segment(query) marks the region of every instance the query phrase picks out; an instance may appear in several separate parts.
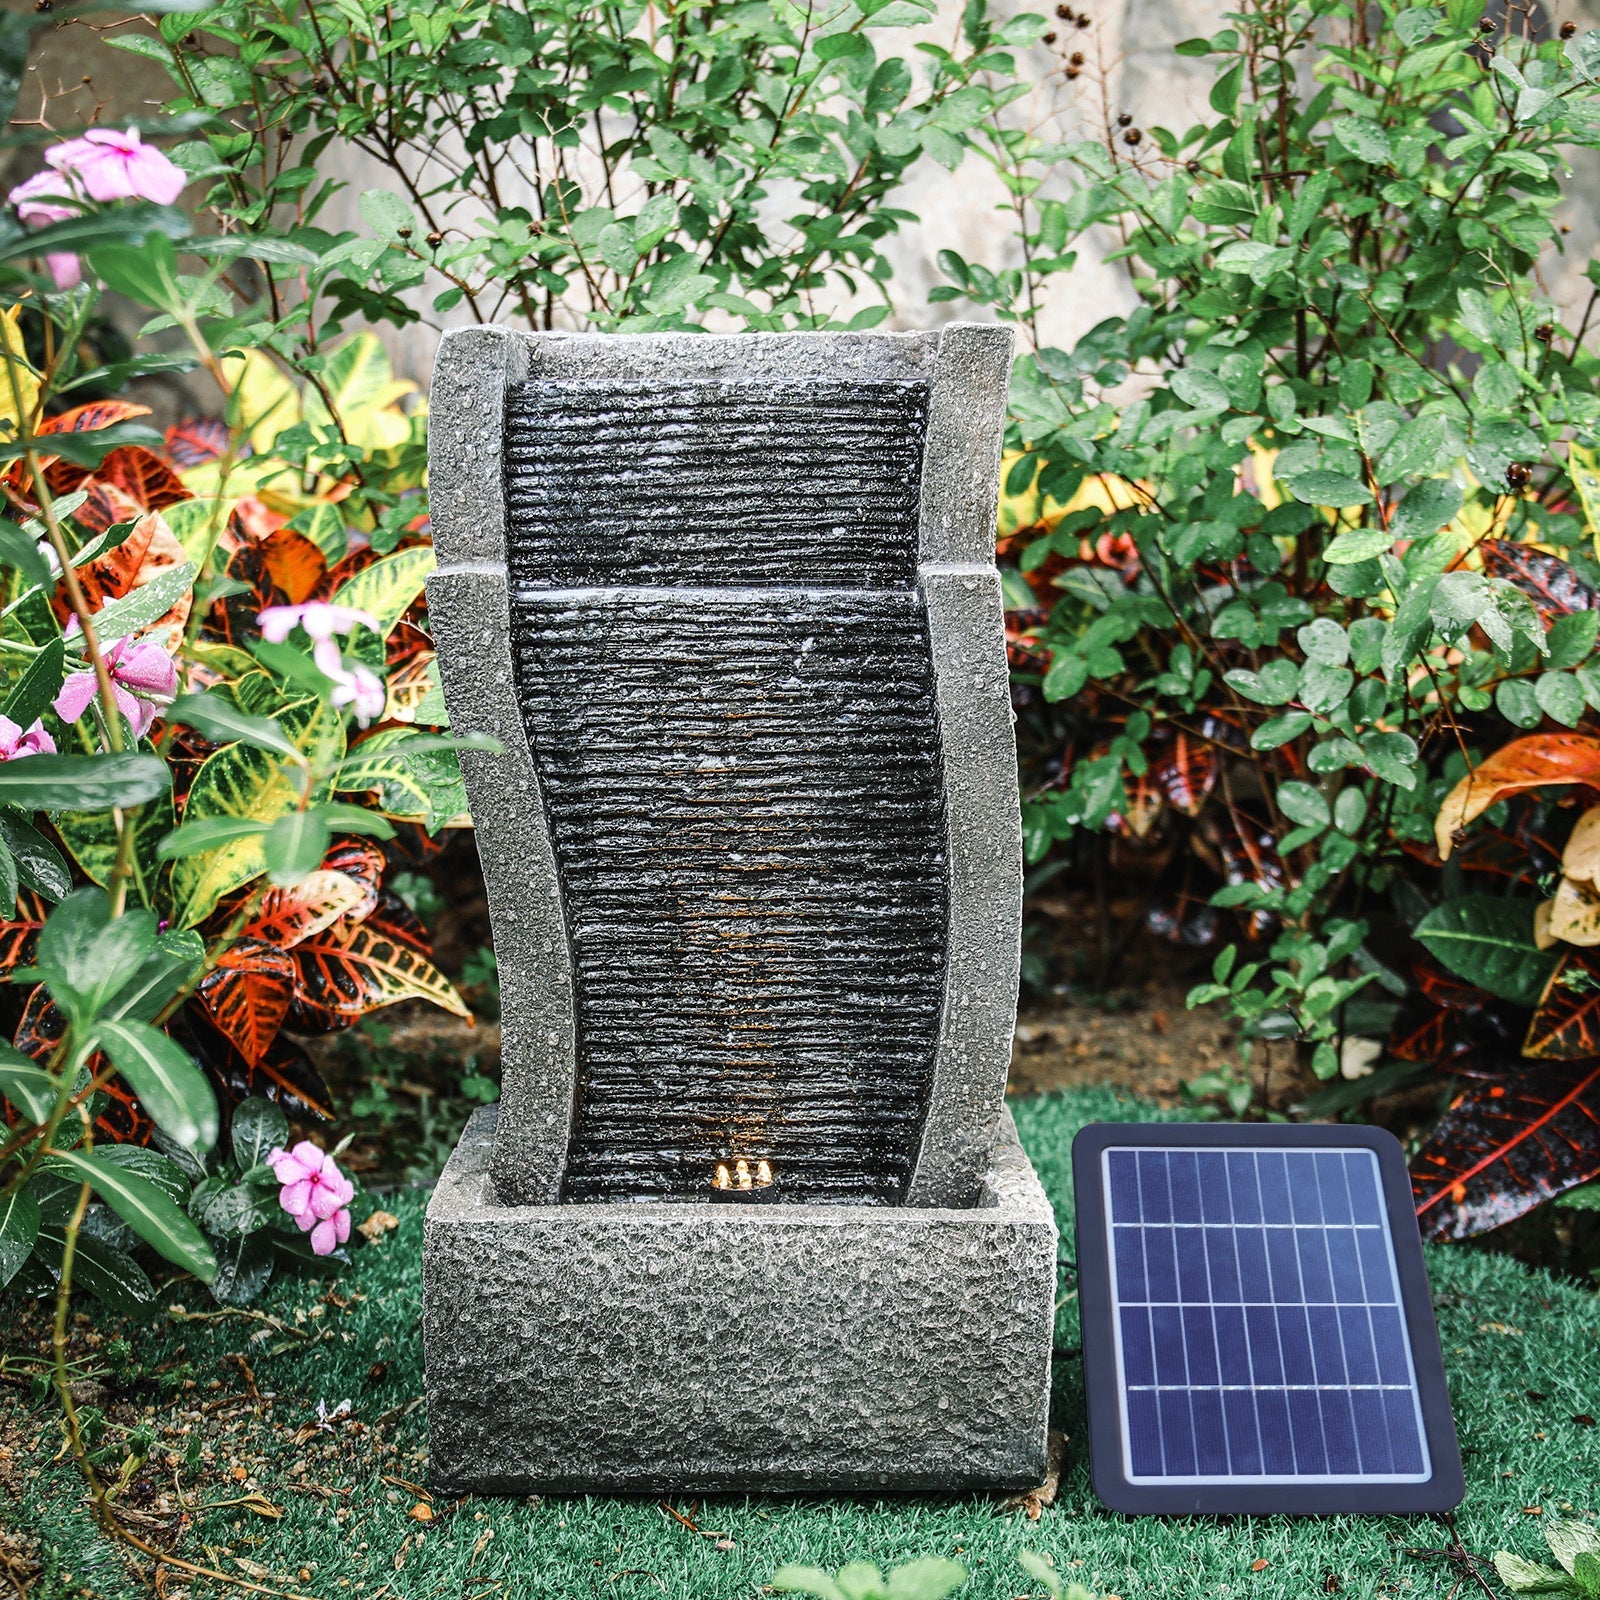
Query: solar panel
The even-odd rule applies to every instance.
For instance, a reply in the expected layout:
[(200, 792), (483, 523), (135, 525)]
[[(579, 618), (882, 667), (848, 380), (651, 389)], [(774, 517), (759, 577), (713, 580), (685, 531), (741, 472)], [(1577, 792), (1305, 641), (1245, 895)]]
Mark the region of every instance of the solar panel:
[(1073, 1145), (1080, 1297), (1092, 1475), (1096, 1493), (1111, 1509), (1135, 1512), (1389, 1512), (1446, 1510), (1460, 1502), (1464, 1485), (1408, 1178), (1399, 1142), (1381, 1129), (1343, 1126), (1099, 1125), (1083, 1128)]

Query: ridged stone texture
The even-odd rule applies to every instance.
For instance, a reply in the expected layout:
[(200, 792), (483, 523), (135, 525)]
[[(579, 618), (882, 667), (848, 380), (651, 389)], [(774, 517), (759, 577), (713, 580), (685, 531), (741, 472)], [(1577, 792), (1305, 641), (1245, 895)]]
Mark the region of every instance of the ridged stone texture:
[(929, 395), (924, 381), (853, 380), (661, 383), (538, 380), (509, 385), (506, 404), (505, 489), (513, 582), (559, 587), (680, 585), (768, 587), (797, 584), (865, 588), (914, 582), (922, 447)]
[(743, 1198), (774, 1201), (894, 1204), (904, 1197), (927, 1109), (944, 985), (947, 865), (929, 623), (913, 580), (924, 386), (901, 383), (782, 387), (706, 383), (656, 390), (532, 382), (510, 388), (507, 446), (514, 666), (561, 879), (576, 991), (578, 1086), (562, 1194), (567, 1201)]

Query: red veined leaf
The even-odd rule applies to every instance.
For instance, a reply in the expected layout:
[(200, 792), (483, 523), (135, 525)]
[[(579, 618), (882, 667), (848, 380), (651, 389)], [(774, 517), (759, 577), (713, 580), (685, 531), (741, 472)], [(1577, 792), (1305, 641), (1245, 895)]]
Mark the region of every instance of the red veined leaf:
[(1008, 660), (1011, 670), (1022, 672), (1041, 672), (1047, 667), (1048, 655), (1038, 644), (1037, 633), (1048, 619), (1048, 612), (1038, 607), (1006, 611), (1005, 620)]
[(1514, 541), (1490, 539), (1481, 541), (1476, 548), (1481, 553), (1485, 575), (1506, 580), (1531, 598), (1546, 626), (1556, 617), (1595, 608), (1596, 594), (1579, 576), (1571, 564), (1559, 557)]
[(129, 445), (110, 451), (90, 476), (94, 484), (117, 487), (144, 510), (158, 510), (194, 497), (191, 491), (185, 487), (171, 466), (153, 452), (141, 446)]
[(204, 465), (219, 459), (227, 452), (228, 431), (225, 423), (218, 419), (192, 418), (168, 428), (166, 434), (166, 453), (169, 461), (180, 470)]
[(264, 1058), (288, 1012), (294, 985), (294, 963), (287, 951), (254, 937), (241, 937), (224, 953), (198, 986), (198, 997), (213, 1022), (252, 1067)]
[[(46, 1063), (66, 1034), (67, 1021), (42, 984), (30, 991), (14, 1037), (16, 1048), (41, 1064)], [(126, 1085), (115, 1078), (100, 1091), (106, 1100), (95, 1121), (96, 1136), (124, 1143), (148, 1143), (155, 1126)], [(87, 1063), (88, 1072), (98, 1075), (107, 1065), (105, 1057), (97, 1052)]]
[(285, 515), (273, 509), (258, 497), (246, 495), (237, 500), (230, 520), (229, 533), (235, 543), (259, 542), (286, 525), (289, 518)]
[(472, 1014), (452, 985), (432, 963), (426, 935), (419, 922), (397, 898), (385, 892), (376, 911), (361, 923), (339, 922), (301, 942), (293, 952), (297, 968), (294, 1017), (325, 1025), (354, 1018), (405, 999), (423, 999), (470, 1020)]
[(323, 860), (321, 869), (346, 874), (362, 885), (364, 892), (363, 908), (352, 914), (354, 920), (364, 919), (377, 905), (386, 862), (382, 851), (375, 843), (363, 838), (347, 836), (336, 838)]
[(1153, 776), (1168, 802), (1176, 809), (1191, 817), (1197, 817), (1216, 784), (1221, 770), (1220, 755), (1215, 746), (1182, 729), (1177, 729), (1171, 742), (1153, 756), (1151, 766)]
[(140, 517), (144, 509), (117, 485), (87, 479), (82, 485), (89, 498), (73, 515), (73, 520), (83, 529), (92, 534), (101, 534), (115, 524), (135, 520)]
[(1499, 799), (1525, 790), (1549, 786), (1581, 785), (1600, 790), (1600, 738), (1576, 733), (1537, 734), (1512, 741), (1488, 757), (1457, 784), (1443, 802), (1435, 822), (1435, 841), (1441, 857), (1449, 858), (1457, 834)]
[(438, 835), (430, 835), (422, 824), (395, 819), (393, 823), (396, 837), (387, 844), (390, 851), (416, 866), (424, 865), (444, 849), (448, 839), (442, 830)]
[(41, 921), (19, 920), (0, 921), (0, 974), (32, 963), (37, 936), (42, 925)]
[(1471, 1004), (1436, 1003), (1425, 993), (1411, 993), (1403, 1002), (1390, 1031), (1387, 1052), (1394, 1058), (1438, 1066), (1455, 1075), (1479, 1070), (1480, 1063), (1503, 1074), (1506, 1061), (1513, 1056), (1525, 1025), (1526, 1012), (1497, 1000), (1468, 985), (1459, 984), (1463, 996), (1474, 996)]
[(94, 431), (137, 417), (151, 414), (151, 407), (119, 399), (106, 399), (89, 402), (66, 410), (44, 419), (37, 429), (39, 434)]
[(1388, 1034), (1386, 1053), (1395, 1059), (1428, 1064), (1447, 1061), (1469, 1047), (1461, 1034), (1456, 1014), (1430, 1004), (1422, 996), (1410, 995), (1402, 1005)]
[(1485, 1004), (1489, 997), (1485, 991), (1459, 977), (1432, 961), (1419, 961), (1413, 964), (1413, 977), (1421, 993), (1435, 1006), (1450, 1009), (1477, 1010)]
[(1564, 951), (1545, 988), (1523, 1041), (1522, 1054), (1534, 1060), (1572, 1060), (1600, 1056), (1600, 950), (1569, 948)]
[[(91, 606), (97, 608), (111, 600), (122, 598), (171, 568), (183, 565), (186, 559), (183, 548), (164, 519), (157, 514), (145, 512), (120, 495), (117, 521), (135, 521), (134, 528), (119, 546), (78, 569), (79, 581)], [(186, 619), (188, 603), (183, 600), (162, 622)]]
[(1147, 839), (1158, 819), (1163, 806), (1163, 795), (1150, 768), (1142, 774), (1124, 773), (1124, 804), (1108, 818), (1107, 826), (1114, 832), (1122, 833), (1141, 841)]
[(354, 544), (348, 553), (326, 573), (315, 598), (327, 599), (359, 572), (381, 558), (369, 543)]
[(343, 918), (359, 922), (377, 905), (377, 888), (346, 873), (324, 868), (313, 872), (293, 887), (270, 889), (244, 933), (286, 951)]
[(171, 1030), (210, 1074), (225, 1104), (231, 1106), (250, 1096), (263, 1096), (279, 1105), (293, 1121), (330, 1121), (333, 1115), (331, 1095), (317, 1070), (302, 1048), (280, 1033), (260, 1061), (251, 1064), (212, 1023), (203, 1009), (191, 1002), (176, 1017)]
[(1412, 1162), (1413, 1189), (1421, 1228), (1427, 1237), (1438, 1240), (1465, 1238), (1505, 1224), (1565, 1190), (1600, 1176), (1600, 1064), (1592, 1061), (1552, 1064), (1542, 1069), (1471, 1083), (1435, 1126)]

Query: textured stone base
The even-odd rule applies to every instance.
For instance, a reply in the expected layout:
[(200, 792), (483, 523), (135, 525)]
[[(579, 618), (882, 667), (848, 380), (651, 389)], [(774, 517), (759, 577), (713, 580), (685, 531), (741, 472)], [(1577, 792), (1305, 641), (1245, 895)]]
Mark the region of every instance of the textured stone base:
[(522, 1494), (547, 1491), (940, 1490), (1031, 1487), (1044, 1480), (1058, 1232), (1047, 1200), (1005, 1114), (979, 1204), (970, 1210), (680, 1203), (498, 1206), (488, 1185), (495, 1107), (472, 1117), (427, 1209), (424, 1252), (424, 1319), (432, 1485), (440, 1490)]

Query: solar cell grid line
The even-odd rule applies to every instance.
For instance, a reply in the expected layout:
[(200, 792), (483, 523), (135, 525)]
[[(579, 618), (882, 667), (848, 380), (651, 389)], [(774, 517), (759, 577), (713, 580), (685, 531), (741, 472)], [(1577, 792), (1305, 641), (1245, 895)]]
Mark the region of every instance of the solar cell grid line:
[(1073, 1151), (1078, 1208), (1080, 1297), (1093, 1476), (1097, 1494), (1115, 1509), (1158, 1511), (1376, 1511), (1449, 1509), (1462, 1495), (1459, 1457), (1402, 1154), (1396, 1141), (1380, 1130), (1351, 1127), (1100, 1125), (1081, 1131)]

